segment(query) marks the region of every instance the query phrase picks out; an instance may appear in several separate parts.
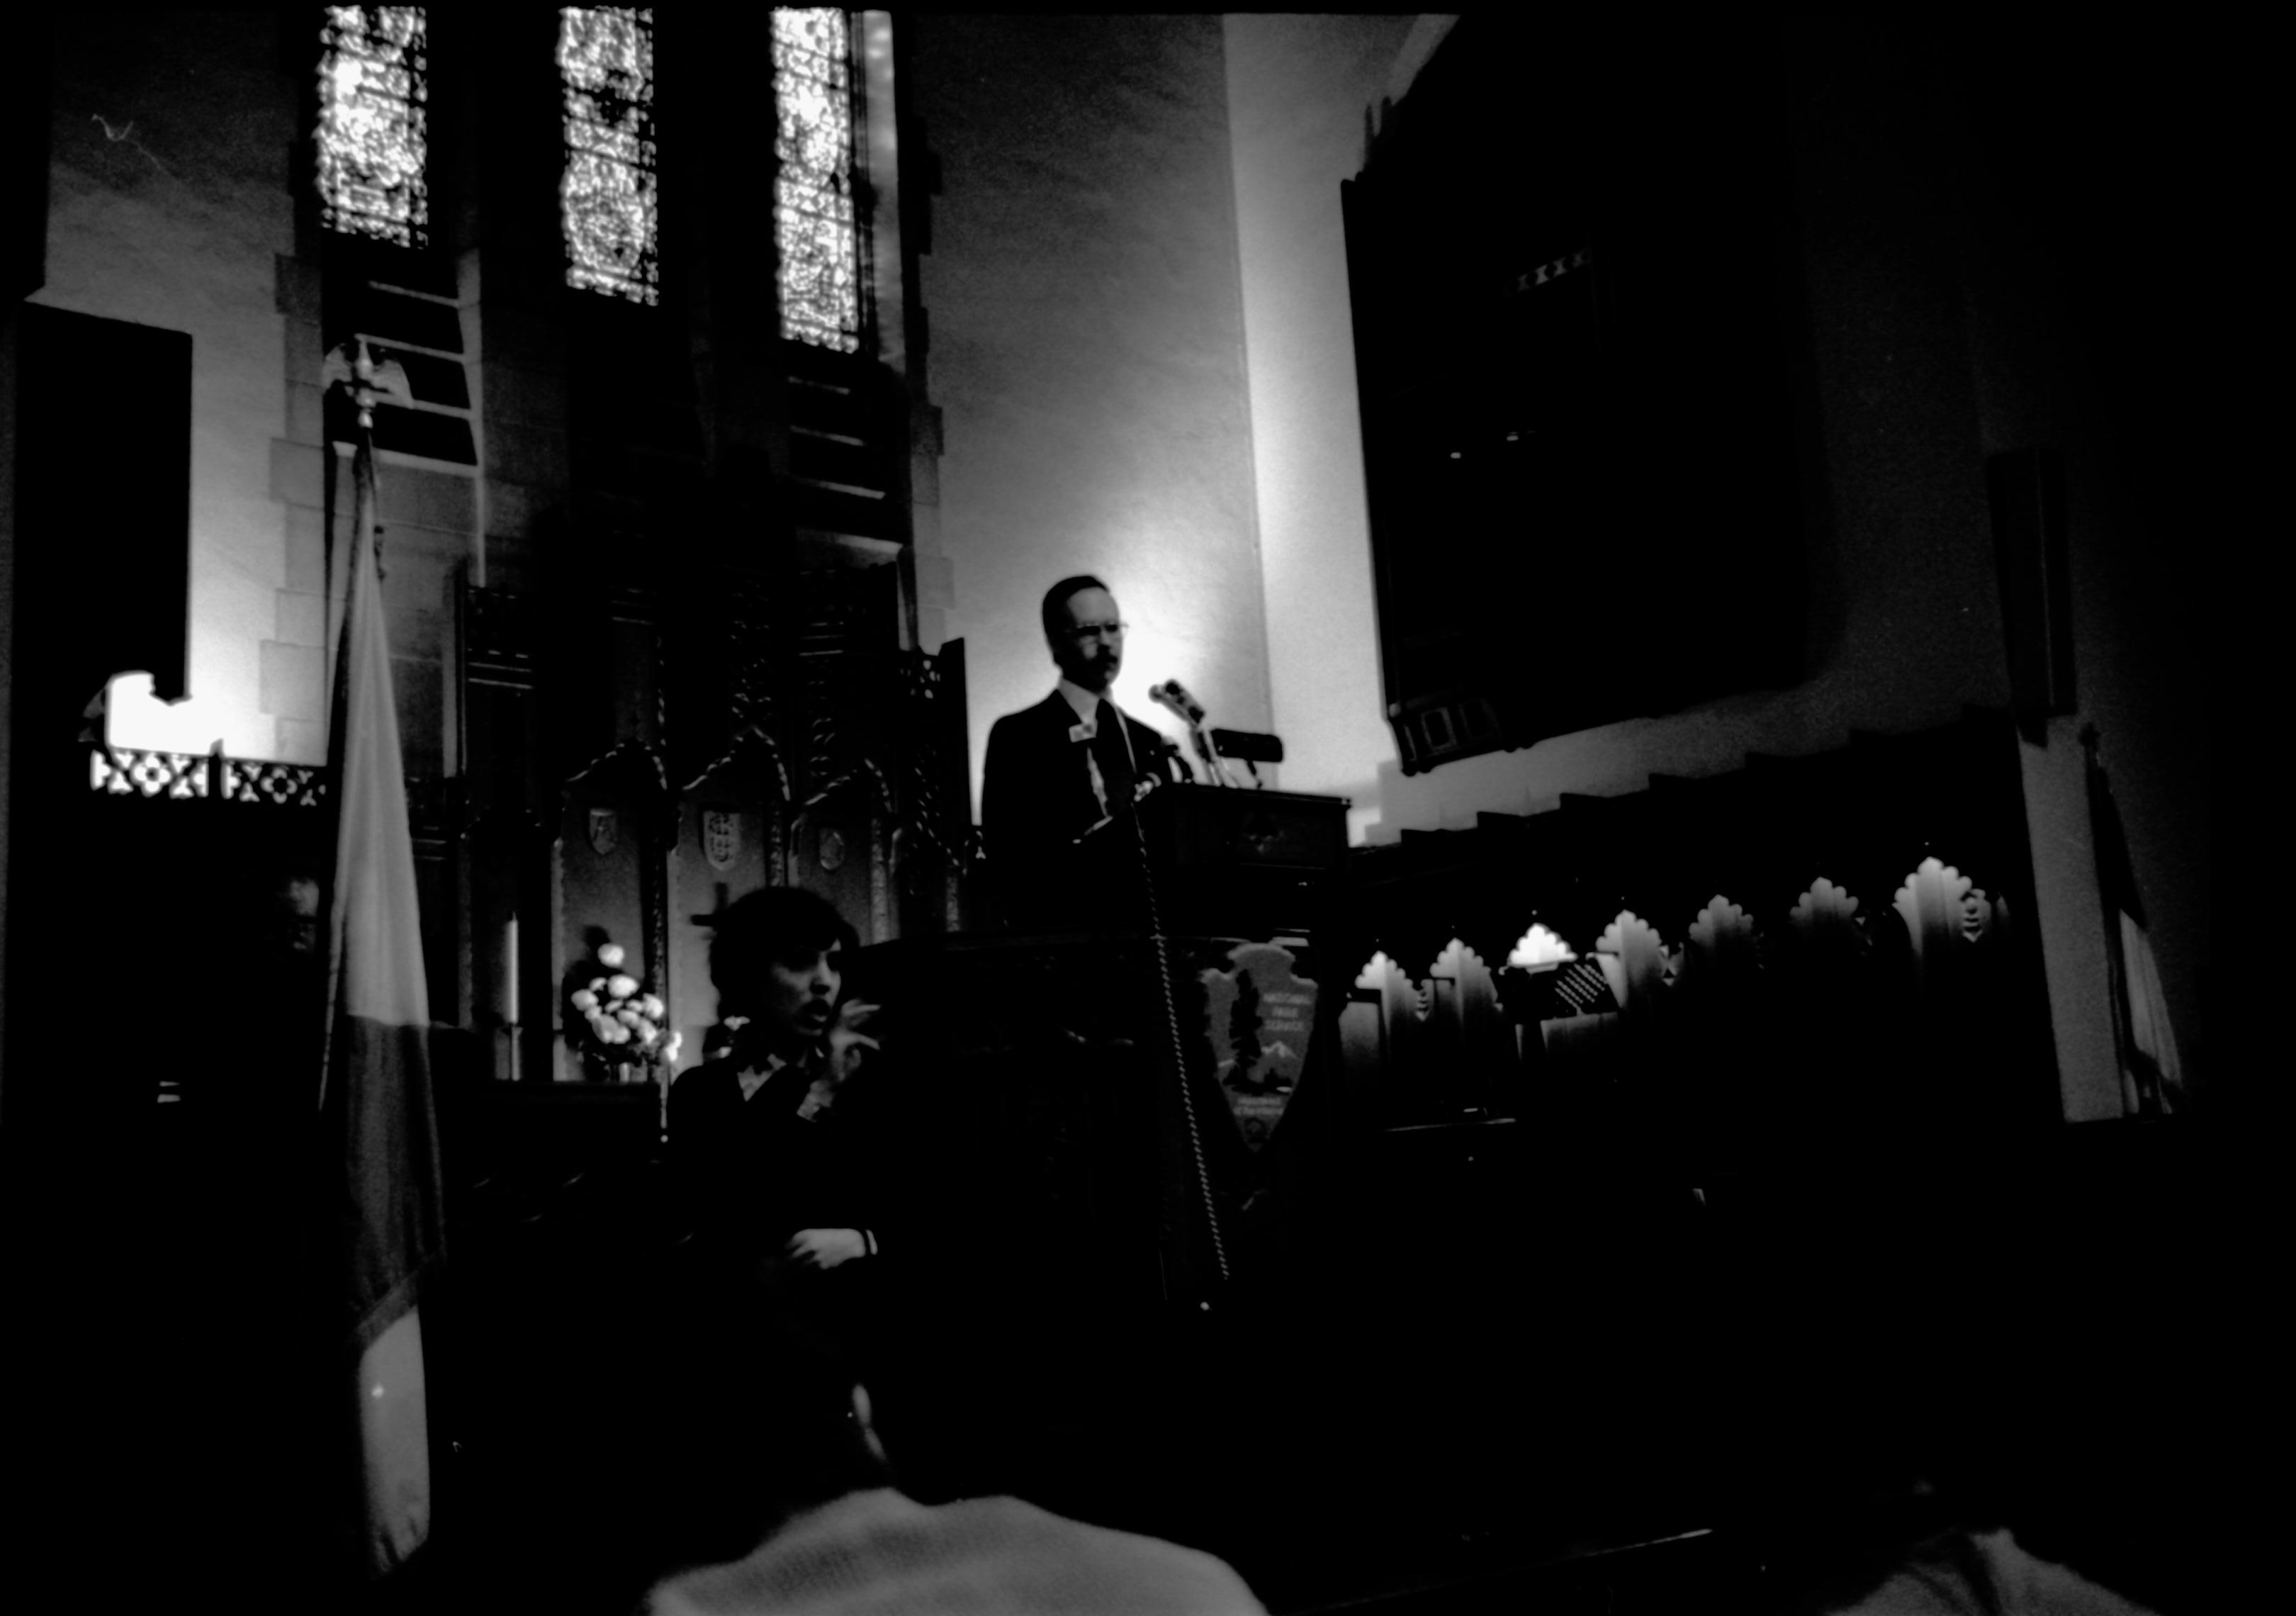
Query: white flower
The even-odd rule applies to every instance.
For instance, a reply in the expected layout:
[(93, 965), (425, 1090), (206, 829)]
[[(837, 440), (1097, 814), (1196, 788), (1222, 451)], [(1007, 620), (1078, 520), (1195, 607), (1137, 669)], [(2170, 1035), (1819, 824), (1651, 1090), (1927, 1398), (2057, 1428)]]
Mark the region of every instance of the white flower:
[(627, 954), (621, 946), (611, 943), (600, 945), (596, 952), (596, 956), (600, 964), (611, 970), (618, 969), (624, 962)]
[(664, 1059), (674, 1064), (678, 1058), (682, 1049), (683, 1037), (682, 1032), (671, 1032), (668, 1037), (663, 1049)]
[(617, 999), (627, 999), (637, 993), (639, 985), (635, 979), (626, 974), (617, 974), (607, 981), (607, 989), (611, 996)]
[(663, 1000), (657, 995), (648, 994), (644, 997), (642, 1003), (643, 1013), (650, 1019), (659, 1021), (666, 1014), (666, 1006)]
[(617, 1025), (610, 1016), (601, 1012), (592, 1015), (589, 1024), (594, 1035), (603, 1041), (614, 1042), (613, 1036)]
[(586, 989), (575, 991), (570, 1001), (576, 1009), (586, 1013), (596, 1010), (599, 1002), (596, 995)]
[(587, 985), (587, 989), (594, 994), (604, 990), (607, 986), (607, 979), (603, 977), (591, 979)]
[(636, 1026), (642, 1019), (636, 1010), (626, 1007), (616, 1010), (613, 1013), (615, 1021), (625, 1027)]
[(630, 1034), (627, 1029), (616, 1023), (609, 1023), (603, 1029), (607, 1036), (606, 1041), (618, 1046), (628, 1042), (630, 1038)]
[(656, 1024), (640, 1016), (629, 1023), (641, 1041), (650, 1045), (659, 1037), (660, 1029)]

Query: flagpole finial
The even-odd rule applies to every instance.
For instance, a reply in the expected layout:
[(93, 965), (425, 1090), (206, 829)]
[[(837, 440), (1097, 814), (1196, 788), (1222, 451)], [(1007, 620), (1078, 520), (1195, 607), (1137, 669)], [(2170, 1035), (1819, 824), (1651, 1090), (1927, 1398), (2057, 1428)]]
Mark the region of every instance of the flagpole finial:
[(362, 431), (372, 431), (373, 424), (373, 408), (376, 394), (374, 381), (375, 375), (372, 355), (364, 339), (357, 339), (352, 365), (356, 381), (352, 394), (358, 411), (358, 424)]
[(324, 369), (324, 379), (328, 384), (342, 386), (357, 410), (357, 425), (362, 431), (372, 432), (374, 424), (373, 413), (376, 404), (386, 397), (405, 404), (411, 401), (411, 390), (403, 366), (392, 358), (376, 359), (365, 337), (350, 337), (329, 353)]

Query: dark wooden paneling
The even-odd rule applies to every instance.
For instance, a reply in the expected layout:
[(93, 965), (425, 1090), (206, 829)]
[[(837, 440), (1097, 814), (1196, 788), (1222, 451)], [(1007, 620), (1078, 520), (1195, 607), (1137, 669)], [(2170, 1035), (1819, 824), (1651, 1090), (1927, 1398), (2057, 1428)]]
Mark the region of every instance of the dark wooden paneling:
[[(193, 339), (188, 334), (39, 307), (21, 310), (19, 360), (17, 589), (37, 610), (19, 613), (18, 663), (83, 705), (116, 673), (149, 670), (160, 698), (176, 701), (186, 693)], [(49, 724), (78, 719), (73, 710), (45, 715)]]
[(1493, 14), (1462, 22), (1380, 131), (1363, 174), (1343, 187), (1386, 699), (1406, 772), (1720, 694), (1792, 682), (1799, 655), (1802, 509), (1788, 382), (1802, 327), (1786, 254), (1792, 189), (1781, 98), (1762, 33), (1731, 21), (1650, 38), (1626, 24)]

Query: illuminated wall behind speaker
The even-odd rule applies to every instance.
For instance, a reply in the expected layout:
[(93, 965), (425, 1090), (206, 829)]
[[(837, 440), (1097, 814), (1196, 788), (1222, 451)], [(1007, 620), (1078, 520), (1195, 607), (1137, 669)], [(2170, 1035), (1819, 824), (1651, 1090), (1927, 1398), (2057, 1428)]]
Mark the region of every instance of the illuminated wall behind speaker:
[(1116, 696), (1129, 711), (1177, 732), (1177, 724), (1145, 699), (1149, 684), (1176, 677), (1200, 695), (1222, 726), (1266, 731), (1270, 715), (1221, 24), (1219, 17), (919, 18), (915, 21), (912, 103), (939, 167), (931, 255), (920, 263), (933, 392), (947, 422), (940, 468), (939, 539), (955, 569), (949, 630), (965, 637), (975, 788), (992, 719), (1042, 698), (1055, 677), (1037, 619), (1043, 590), (1062, 575), (1089, 570), (1108, 579), (1132, 628)]
[(1283, 783), (1290, 790), (1349, 798), (1351, 840), (1361, 841), (1380, 818), (1380, 769), (1396, 764), (1395, 742), (1382, 717), (1356, 374), (1339, 186), (1362, 165), (1365, 108), (1404, 93), (1450, 19), (1250, 13), (1226, 18), (1231, 144), (1234, 155), (1274, 728), (1287, 744)]

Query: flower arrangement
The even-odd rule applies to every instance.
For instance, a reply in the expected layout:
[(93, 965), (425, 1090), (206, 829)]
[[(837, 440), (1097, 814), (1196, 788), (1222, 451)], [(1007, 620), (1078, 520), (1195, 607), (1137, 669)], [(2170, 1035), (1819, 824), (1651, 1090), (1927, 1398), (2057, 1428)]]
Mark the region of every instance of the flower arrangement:
[(683, 1036), (666, 1028), (666, 1003), (623, 968), (627, 951), (610, 941), (598, 947), (594, 958), (601, 972), (570, 994), (570, 1031), (585, 1060), (602, 1066), (633, 1065), (649, 1069), (675, 1067)]

